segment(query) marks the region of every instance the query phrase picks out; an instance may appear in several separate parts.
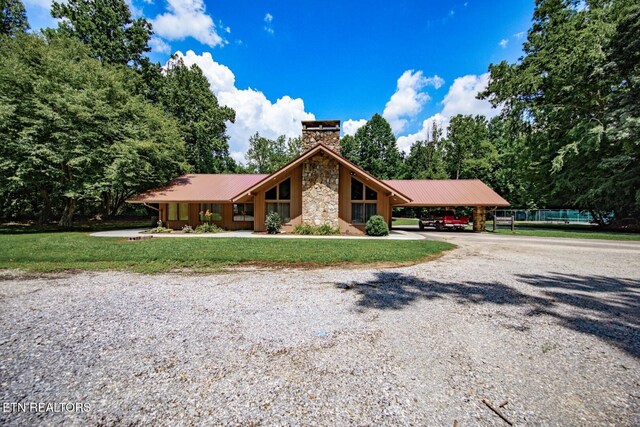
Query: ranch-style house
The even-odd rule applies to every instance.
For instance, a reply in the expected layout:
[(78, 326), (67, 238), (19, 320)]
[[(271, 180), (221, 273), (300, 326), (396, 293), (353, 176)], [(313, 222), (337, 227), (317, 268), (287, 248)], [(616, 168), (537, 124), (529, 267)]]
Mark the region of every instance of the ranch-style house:
[(451, 207), (462, 206), (473, 207), (473, 224), (476, 231), (484, 229), (486, 210), (510, 205), (509, 203), (479, 180), (381, 180), (360, 168), (340, 155), (340, 120), (302, 122), (302, 152), (300, 156), (272, 174), (191, 174), (178, 177), (165, 187), (144, 192), (127, 202), (157, 205), (160, 221), (169, 228), (180, 229), (187, 224), (194, 227), (206, 221), (202, 213), (208, 210), (212, 213), (210, 221), (227, 230), (244, 230), (265, 231), (265, 219), (268, 212), (278, 211), (283, 223), (283, 232), (292, 231), (296, 225), (305, 224), (316, 226), (328, 224), (346, 234), (362, 234), (367, 220), (374, 215), (381, 215), (391, 228), (393, 207), (405, 206), (420, 207)]

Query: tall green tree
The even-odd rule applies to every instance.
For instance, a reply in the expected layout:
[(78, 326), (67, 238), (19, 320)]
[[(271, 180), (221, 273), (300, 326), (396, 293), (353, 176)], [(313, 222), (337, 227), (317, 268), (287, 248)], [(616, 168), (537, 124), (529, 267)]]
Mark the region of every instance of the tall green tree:
[(346, 135), (341, 138), (340, 143), (340, 154), (345, 158), (349, 160), (354, 163), (358, 164), (359, 160), (359, 148), (353, 135)]
[(287, 150), (286, 148), (287, 157), (286, 161), (288, 162), (296, 158), (301, 155), (302, 149), (302, 139), (299, 135), (298, 137), (290, 138), (287, 139)]
[(488, 183), (494, 183), (494, 174), (498, 164), (498, 151), (488, 136), (488, 123), (484, 116), (479, 115), (474, 117), (473, 124), (473, 135), (472, 144), (469, 151), (469, 155), (463, 165), (463, 169), (462, 178), (473, 179), (479, 179)]
[(23, 33), (27, 31), (29, 27), (25, 8), (21, 0), (0, 0), (0, 36), (3, 35), (14, 36), (19, 33)]
[(75, 37), (89, 47), (91, 54), (105, 64), (118, 64), (123, 65), (132, 64), (139, 65), (143, 60), (143, 55), (151, 50), (148, 44), (150, 38), (153, 33), (151, 24), (144, 18), (132, 19), (130, 9), (124, 0), (69, 0), (65, 2), (52, 2), (51, 15), (59, 20), (57, 32), (65, 36)]
[(246, 153), (247, 169), (248, 173), (273, 173), (292, 160), (299, 156), (301, 151), (301, 137), (287, 139), (285, 135), (281, 135), (274, 140), (261, 136), (257, 131), (249, 140), (249, 148)]
[(221, 173), (235, 170), (235, 164), (229, 154), (228, 136), (226, 134), (226, 121), (235, 122), (235, 111), (228, 107), (219, 105), (216, 96), (211, 92), (209, 83), (199, 67), (195, 64), (190, 67), (186, 67), (181, 57), (174, 57), (169, 61), (159, 92), (159, 100), (167, 112), (178, 120), (182, 136), (186, 144), (187, 154), (187, 159), (192, 166), (195, 173)]
[(605, 69), (614, 76), (615, 85), (611, 87), (606, 113), (607, 121), (606, 138), (611, 144), (600, 162), (598, 175), (592, 182), (592, 186), (586, 197), (597, 199), (606, 206), (611, 206), (618, 217), (633, 216), (640, 218), (640, 4), (632, 2), (622, 6), (616, 30), (606, 47), (606, 62)]
[(394, 179), (402, 176), (402, 158), (396, 143), (396, 139), (388, 122), (380, 115), (376, 113), (366, 124), (357, 130), (354, 136), (354, 143), (357, 155), (354, 155), (356, 164), (377, 177), (383, 179)]
[(527, 126), (526, 143), (530, 163), (534, 166), (530, 176), (536, 183), (537, 198), (546, 200), (546, 207), (571, 207), (595, 211), (613, 211), (618, 219), (640, 212), (639, 151), (637, 134), (638, 112), (638, 41), (637, 2), (626, 0), (609, 1), (537, 0), (532, 27), (529, 31), (522, 59), (514, 64), (502, 63), (490, 66), (491, 79), (488, 88), (482, 95), (496, 105), (502, 105), (504, 114), (516, 121), (524, 121)]
[(496, 116), (490, 120), (487, 130), (489, 142), (495, 150), (495, 166), (490, 180), (484, 181), (515, 207), (531, 209), (535, 209), (544, 206), (544, 201), (538, 198), (535, 189), (536, 182), (530, 178), (531, 172), (536, 166), (529, 161), (530, 156), (528, 152), (529, 148), (525, 142), (526, 137), (524, 124), (520, 122), (514, 123), (512, 119)]
[(51, 213), (59, 215), (61, 226), (69, 226), (78, 208), (87, 212), (115, 214), (127, 197), (151, 187), (166, 183), (171, 178), (187, 170), (184, 146), (175, 122), (134, 92), (137, 74), (128, 68), (104, 65), (90, 56), (90, 51), (77, 40), (59, 36), (49, 40), (33, 35), (19, 35), (0, 44), (0, 165), (0, 210), (3, 216), (21, 215), (26, 212), (39, 213), (41, 221), (46, 221)]
[(442, 132), (441, 128), (434, 122), (430, 138), (425, 141), (417, 141), (411, 146), (409, 154), (405, 160), (405, 179), (447, 179), (448, 175), (445, 168)]
[(493, 147), (487, 139), (487, 124), (484, 116), (459, 115), (451, 118), (448, 128), (448, 135), (446, 145), (446, 162), (449, 175), (455, 179), (479, 179), (486, 180), (490, 179), (490, 173), (495, 161), (496, 153)]

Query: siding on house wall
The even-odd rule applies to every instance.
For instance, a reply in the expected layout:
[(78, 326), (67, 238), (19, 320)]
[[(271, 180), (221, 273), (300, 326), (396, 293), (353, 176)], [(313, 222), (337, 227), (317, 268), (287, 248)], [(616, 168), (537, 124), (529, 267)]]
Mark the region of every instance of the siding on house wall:
[(264, 191), (259, 191), (254, 197), (254, 230), (262, 232), (266, 231), (265, 222), (265, 211), (266, 207), (265, 204)]
[(162, 221), (163, 225), (166, 225), (167, 219), (167, 205), (163, 203), (161, 203), (157, 206), (159, 206), (159, 220)]
[[(365, 229), (365, 224), (351, 224), (351, 170), (340, 164), (339, 202), (339, 216), (340, 232), (350, 234), (363, 234)], [(366, 185), (377, 191), (378, 197), (376, 209), (376, 213), (384, 218), (388, 225), (391, 226), (392, 219), (390, 199), (385, 190), (379, 187), (370, 181), (364, 180), (358, 176), (354, 176)]]
[[(194, 228), (203, 223), (199, 217), (200, 207), (200, 203), (189, 203), (189, 221), (183, 221), (176, 220), (168, 221), (168, 204), (165, 203), (160, 205), (160, 216), (164, 226), (177, 230), (182, 229), (185, 225), (189, 225)], [(216, 225), (226, 230), (252, 230), (254, 222), (250, 221), (233, 221), (233, 203), (222, 203), (222, 221), (211, 221)]]
[[(213, 222), (218, 226), (228, 230), (253, 230), (261, 232), (266, 231), (265, 222), (266, 213), (265, 192), (287, 178), (291, 178), (290, 221), (283, 225), (283, 232), (292, 232), (296, 225), (302, 224), (302, 165), (292, 170), (290, 174), (258, 191), (253, 197), (242, 198), (247, 203), (254, 203), (254, 221), (233, 221), (233, 203), (223, 203), (222, 220)], [(365, 224), (351, 224), (351, 170), (340, 164), (339, 177), (339, 202), (338, 211), (340, 232), (350, 234), (364, 234)], [(202, 223), (199, 219), (200, 203), (190, 203), (189, 221), (168, 221), (168, 208), (166, 203), (160, 203), (159, 208), (159, 217), (165, 226), (179, 231), (185, 224), (194, 227)], [(377, 209), (377, 214), (383, 216), (386, 222), (391, 226), (392, 216), (392, 208), (389, 197), (384, 190), (373, 183), (356, 175), (356, 179), (360, 179), (364, 184), (369, 186), (378, 192)]]
[(356, 234), (364, 234), (364, 226), (356, 225), (351, 224), (351, 203), (350, 199), (351, 195), (350, 185), (351, 179), (351, 171), (342, 165), (340, 165), (339, 192), (339, 225), (341, 233)]

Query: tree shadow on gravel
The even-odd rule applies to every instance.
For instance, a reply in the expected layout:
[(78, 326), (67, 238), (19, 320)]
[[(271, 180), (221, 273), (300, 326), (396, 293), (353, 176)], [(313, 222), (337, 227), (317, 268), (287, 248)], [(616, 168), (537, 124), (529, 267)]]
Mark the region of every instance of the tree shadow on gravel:
[(374, 279), (364, 282), (337, 283), (337, 288), (353, 291), (358, 294), (357, 306), (361, 309), (401, 310), (418, 300), (454, 299), (458, 304), (491, 304), (516, 306), (526, 309), (525, 316), (547, 315), (557, 320), (558, 324), (578, 332), (595, 336), (620, 348), (634, 357), (640, 358), (640, 280), (554, 273), (543, 275), (515, 275), (520, 282), (531, 287), (532, 295), (498, 282), (448, 282), (425, 280), (397, 272), (377, 272)]

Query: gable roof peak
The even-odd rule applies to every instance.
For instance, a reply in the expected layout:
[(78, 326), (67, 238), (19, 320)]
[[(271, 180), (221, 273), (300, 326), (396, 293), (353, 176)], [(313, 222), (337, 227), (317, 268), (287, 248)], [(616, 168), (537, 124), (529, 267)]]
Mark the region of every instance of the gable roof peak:
[(298, 157), (285, 165), (277, 171), (261, 180), (254, 185), (236, 195), (233, 199), (234, 202), (243, 197), (248, 195), (267, 184), (271, 181), (278, 178), (297, 166), (303, 163), (308, 159), (320, 153), (323, 153), (334, 159), (336, 162), (349, 169), (356, 172), (362, 176), (375, 183), (380, 187), (407, 203), (411, 201), (411, 199), (388, 184), (367, 172), (339, 154), (334, 150), (320, 142), (310, 149), (303, 153)]

